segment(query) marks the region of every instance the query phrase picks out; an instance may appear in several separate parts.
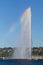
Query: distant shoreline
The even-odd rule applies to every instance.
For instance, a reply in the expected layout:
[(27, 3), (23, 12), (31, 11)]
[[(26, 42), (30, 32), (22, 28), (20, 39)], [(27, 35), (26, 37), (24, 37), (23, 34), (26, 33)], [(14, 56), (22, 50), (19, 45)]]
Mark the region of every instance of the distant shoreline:
[(31, 59), (14, 59), (6, 58), (4, 57), (0, 58), (1, 61), (1, 59), (4, 60), (43, 60), (43, 56), (32, 56)]
[(34, 60), (43, 59), (43, 56), (32, 56), (33, 61)]

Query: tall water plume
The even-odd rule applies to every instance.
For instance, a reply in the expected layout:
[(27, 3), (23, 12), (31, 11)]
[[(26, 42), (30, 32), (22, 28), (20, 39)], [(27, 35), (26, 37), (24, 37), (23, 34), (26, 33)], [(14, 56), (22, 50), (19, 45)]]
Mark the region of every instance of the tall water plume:
[(16, 47), (12, 58), (17, 59), (31, 59), (31, 8), (27, 8), (23, 14), (22, 13), (20, 24), (21, 22), (21, 40), (19, 44), (19, 47)]

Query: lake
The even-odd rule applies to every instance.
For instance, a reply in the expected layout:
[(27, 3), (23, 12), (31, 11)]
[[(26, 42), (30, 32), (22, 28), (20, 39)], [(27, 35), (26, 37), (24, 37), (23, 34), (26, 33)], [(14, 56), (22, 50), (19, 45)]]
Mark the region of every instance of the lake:
[(19, 60), (15, 59), (17, 60), (0, 60), (0, 65), (43, 65), (43, 60)]

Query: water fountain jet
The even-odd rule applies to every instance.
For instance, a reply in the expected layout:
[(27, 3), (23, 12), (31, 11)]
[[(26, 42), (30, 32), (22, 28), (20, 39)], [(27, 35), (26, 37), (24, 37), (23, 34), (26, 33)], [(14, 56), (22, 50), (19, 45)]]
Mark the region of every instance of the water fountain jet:
[(20, 20), (21, 24), (21, 41), (19, 45), (19, 47), (16, 47), (14, 53), (13, 57), (11, 58), (18, 59), (31, 59), (31, 8), (27, 8), (24, 13), (23, 13), (21, 17), (21, 22)]

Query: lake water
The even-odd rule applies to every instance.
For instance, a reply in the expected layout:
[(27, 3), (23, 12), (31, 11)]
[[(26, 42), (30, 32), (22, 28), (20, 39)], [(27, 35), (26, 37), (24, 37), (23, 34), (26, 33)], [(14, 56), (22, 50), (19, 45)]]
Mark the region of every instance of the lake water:
[(43, 65), (43, 60), (0, 60), (0, 65)]

